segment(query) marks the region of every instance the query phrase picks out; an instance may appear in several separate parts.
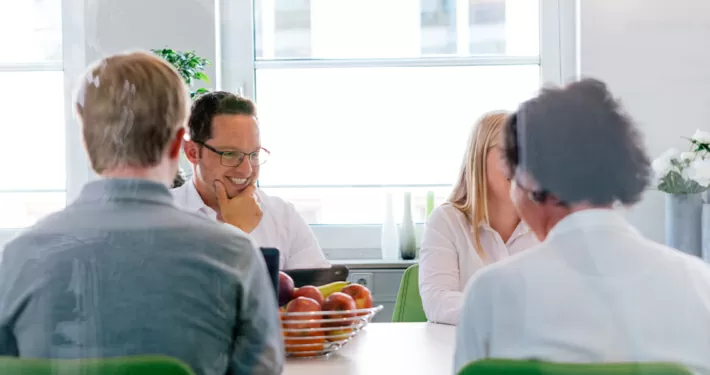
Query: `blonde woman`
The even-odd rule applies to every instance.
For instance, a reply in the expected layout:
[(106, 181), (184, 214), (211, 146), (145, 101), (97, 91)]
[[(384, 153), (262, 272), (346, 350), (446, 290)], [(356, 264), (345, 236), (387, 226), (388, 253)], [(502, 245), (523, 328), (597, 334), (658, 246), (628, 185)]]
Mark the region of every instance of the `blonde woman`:
[(501, 149), (502, 141), (501, 129), (507, 116), (506, 112), (491, 112), (481, 117), (471, 134), (458, 180), (447, 202), (433, 211), (426, 225), (422, 241), (419, 274), (420, 291), (425, 312), (429, 321), (446, 324), (457, 325), (465, 286), (472, 275), (482, 267), (533, 246), (537, 243), (533, 234), (521, 221), (509, 196), (510, 183), (501, 167), (502, 159)]

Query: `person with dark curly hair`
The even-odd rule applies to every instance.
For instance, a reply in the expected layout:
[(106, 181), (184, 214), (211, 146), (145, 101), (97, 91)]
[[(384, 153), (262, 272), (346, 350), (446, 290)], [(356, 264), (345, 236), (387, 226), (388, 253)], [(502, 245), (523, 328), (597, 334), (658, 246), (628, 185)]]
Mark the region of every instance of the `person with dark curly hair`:
[(467, 287), (457, 332), (454, 372), (474, 360), (489, 358), (535, 359), (558, 362), (673, 362), (683, 364), (696, 373), (710, 373), (710, 274), (710, 267), (699, 259), (647, 239), (618, 212), (638, 202), (651, 180), (650, 161), (636, 125), (603, 83), (593, 79), (585, 79), (562, 88), (545, 88), (538, 96), (523, 103), (505, 124), (503, 149), (505, 170), (511, 181), (511, 198), (521, 217), (541, 241), (539, 245), (482, 269), (473, 276)]
[(171, 189), (174, 189), (182, 186), (187, 180), (187, 178), (185, 172), (180, 168), (177, 173), (173, 180), (171, 187)]

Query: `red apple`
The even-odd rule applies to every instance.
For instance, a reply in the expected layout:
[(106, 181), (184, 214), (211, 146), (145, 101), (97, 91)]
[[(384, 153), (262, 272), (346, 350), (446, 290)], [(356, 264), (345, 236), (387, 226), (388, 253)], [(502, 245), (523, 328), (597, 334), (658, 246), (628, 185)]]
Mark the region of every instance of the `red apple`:
[(279, 306), (287, 305), (293, 298), (294, 288), (295, 288), (293, 279), (287, 274), (283, 272), (279, 272), (279, 283), (278, 300)]
[(318, 288), (314, 286), (307, 285), (299, 288), (296, 288), (293, 294), (293, 298), (301, 297), (305, 297), (313, 299), (317, 302), (322, 306), (323, 302), (324, 302), (324, 298), (322, 294)]
[[(354, 300), (351, 296), (341, 292), (335, 292), (325, 299), (323, 306), (323, 311), (351, 311), (356, 309), (356, 304)], [(343, 326), (344, 328), (336, 330), (327, 330), (326, 333), (329, 341), (334, 341), (346, 339), (352, 331), (352, 329), (348, 327), (354, 323), (353, 319), (340, 322), (334, 322), (324, 323), (323, 326), (328, 327), (339, 327)], [(353, 313), (344, 313), (342, 314), (324, 314), (324, 319), (333, 319), (352, 318), (356, 315)]]
[[(316, 301), (310, 298), (304, 297), (296, 297), (287, 304), (286, 309), (286, 313), (305, 312), (317, 312), (321, 311), (321, 305)], [(285, 317), (285, 320), (292, 321), (302, 321), (317, 320), (323, 317), (319, 314), (312, 314), (314, 315), (294, 316), (289, 316)], [(316, 322), (307, 322), (301, 323), (296, 322), (292, 323), (285, 323), (289, 326), (286, 328), (316, 328), (320, 326), (320, 323)]]
[[(349, 295), (353, 298), (356, 304), (357, 309), (365, 309), (373, 307), (373, 302), (371, 293), (368, 288), (362, 285), (354, 283), (347, 286), (340, 291), (343, 293)], [(366, 315), (362, 313), (358, 315)]]
[[(303, 329), (303, 331), (295, 332), (283, 332), (285, 339), (285, 343), (287, 352), (297, 355), (301, 352), (321, 351), (324, 347), (325, 339), (322, 331), (318, 330), (306, 330), (304, 329), (320, 328), (320, 323), (309, 320), (318, 320), (323, 317), (319, 314), (304, 316), (288, 316), (283, 318), (289, 322), (281, 322), (284, 329)], [(287, 313), (304, 312), (316, 312), (320, 311), (321, 307), (319, 303), (311, 298), (303, 297), (295, 297), (286, 307)], [(300, 339), (287, 339), (290, 337), (297, 337)], [(305, 321), (302, 323), (297, 321)]]
[[(348, 311), (355, 310), (357, 307), (355, 300), (350, 295), (340, 292), (335, 292), (325, 299), (322, 310), (325, 311)], [(354, 317), (354, 314), (350, 313), (346, 313), (342, 314), (328, 314), (327, 319), (334, 319), (339, 318)], [(338, 322), (328, 323), (336, 326), (343, 325)], [(350, 324), (346, 322), (345, 324)]]

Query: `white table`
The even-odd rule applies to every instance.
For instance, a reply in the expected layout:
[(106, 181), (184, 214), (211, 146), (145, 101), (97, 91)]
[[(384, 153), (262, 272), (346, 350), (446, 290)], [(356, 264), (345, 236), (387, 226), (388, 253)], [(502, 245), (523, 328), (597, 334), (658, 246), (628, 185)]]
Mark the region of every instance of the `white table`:
[(415, 375), (448, 374), (452, 373), (452, 366), (455, 337), (455, 327), (430, 323), (371, 323), (350, 342), (340, 350), (325, 358), (288, 358), (283, 375), (310, 375), (314, 374), (335, 375), (394, 375), (398, 374)]

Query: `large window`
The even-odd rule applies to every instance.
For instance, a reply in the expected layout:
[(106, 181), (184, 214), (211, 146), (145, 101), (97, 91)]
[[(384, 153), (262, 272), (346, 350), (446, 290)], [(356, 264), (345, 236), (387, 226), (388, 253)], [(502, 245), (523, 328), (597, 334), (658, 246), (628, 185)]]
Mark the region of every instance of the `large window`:
[(0, 159), (4, 161), (3, 176), (0, 181), (0, 228), (21, 228), (32, 224), (39, 218), (64, 206), (66, 199), (66, 161), (64, 83), (62, 56), (62, 0), (23, 0), (0, 2), (0, 58), (0, 109), (3, 117), (2, 124), (3, 147), (0, 147)]
[[(262, 169), (261, 188), (291, 201), (313, 227), (324, 249), (377, 249), (386, 192), (395, 192), (396, 217), (401, 217), (402, 193), (412, 191), (415, 221), (424, 222), (427, 193), (433, 192), (437, 204), (444, 201), (455, 179), (472, 125), (486, 110), (513, 109), (546, 82), (560, 83), (563, 73), (562, 50), (564, 46), (562, 27), (574, 23), (561, 13), (565, 0), (219, 0), (217, 9), (199, 22), (218, 19), (215, 88), (240, 92), (257, 100), (264, 144), (273, 155)], [(92, 176), (81, 145), (79, 127), (70, 112), (70, 84), (92, 59), (128, 48), (148, 49), (165, 44), (182, 49), (209, 50), (209, 37), (183, 44), (185, 28), (173, 29), (134, 17), (132, 5), (118, 18), (116, 29), (99, 28), (84, 19), (84, 1), (50, 0), (4, 1), (0, 7), (0, 32), (9, 37), (0, 38), (0, 81), (5, 89), (0, 96), (5, 141), (0, 153), (6, 164), (0, 186), (0, 244), (3, 240), (3, 229), (27, 227), (46, 214), (62, 208)], [(165, 29), (164, 33), (144, 41), (143, 32), (125, 33), (125, 25), (134, 22), (144, 30)], [(162, 15), (162, 7), (151, 10)]]
[[(437, 204), (447, 198), (460, 166), (471, 126), (485, 111), (516, 108), (517, 104), (533, 95), (544, 82), (560, 83), (560, 2), (548, 0), (258, 0), (226, 10), (230, 19), (222, 24), (223, 60), (231, 62), (222, 68), (224, 89), (238, 88), (255, 98), (259, 107), (263, 144), (273, 152), (268, 164), (263, 167), (259, 185), (268, 192), (291, 200), (328, 247), (361, 248), (379, 244), (377, 225), (384, 219), (385, 192), (412, 192), (415, 220), (424, 221), (427, 192), (434, 192)], [(253, 35), (237, 35), (232, 31), (243, 31), (245, 24), (252, 25)]]

